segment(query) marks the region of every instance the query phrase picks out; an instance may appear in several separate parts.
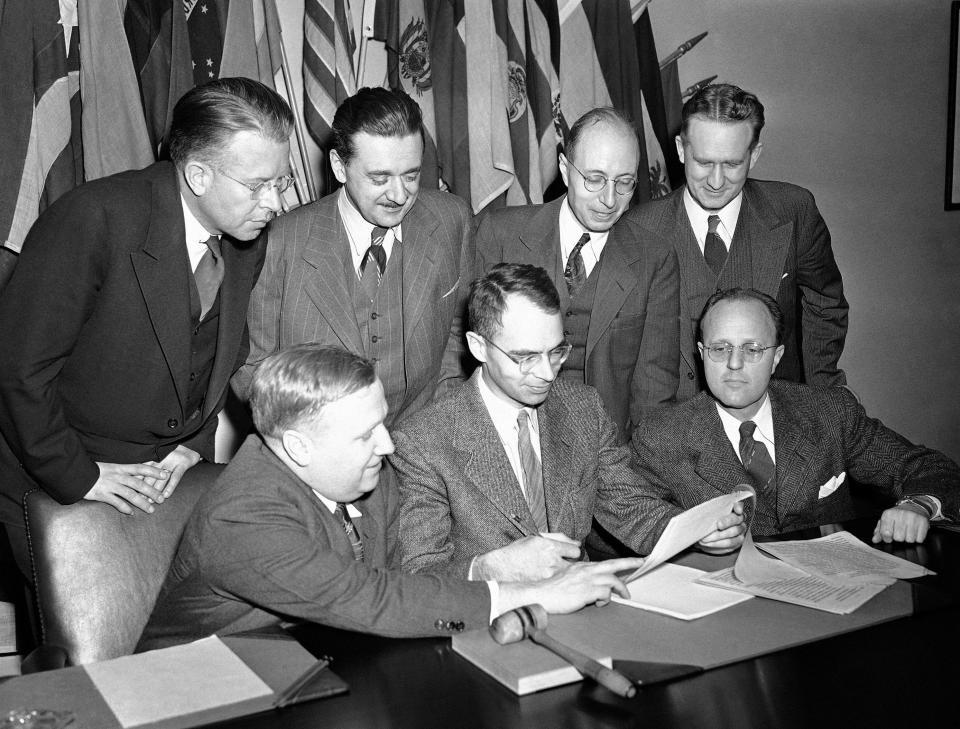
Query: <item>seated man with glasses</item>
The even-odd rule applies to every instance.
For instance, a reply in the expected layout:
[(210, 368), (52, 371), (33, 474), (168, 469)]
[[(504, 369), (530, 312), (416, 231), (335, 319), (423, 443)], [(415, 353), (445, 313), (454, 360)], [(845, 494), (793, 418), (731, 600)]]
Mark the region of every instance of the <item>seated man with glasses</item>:
[(559, 157), (559, 170), (567, 189), (565, 196), (544, 205), (516, 206), (493, 210), (479, 222), (476, 237), (479, 273), (499, 262), (529, 263), (545, 269), (559, 290), (564, 333), (573, 348), (559, 375), (595, 387), (618, 429), (618, 440), (625, 443), (643, 411), (672, 402), (678, 389), (679, 367), (679, 275), (676, 255), (663, 236), (622, 220), (636, 189), (640, 151), (637, 134), (631, 122), (613, 108), (596, 108), (583, 115), (570, 129)]
[(827, 523), (852, 514), (851, 482), (875, 488), (890, 502), (876, 526), (872, 541), (923, 542), (931, 520), (957, 517), (960, 504), (960, 467), (937, 451), (914, 445), (867, 414), (846, 388), (814, 387), (770, 378), (784, 354), (782, 313), (775, 299), (754, 289), (734, 288), (714, 293), (707, 302), (700, 323), (699, 349), (709, 390), (668, 410), (648, 416), (632, 434), (637, 466), (646, 481), (658, 489), (671, 492), (676, 503), (685, 509), (751, 482), (758, 495), (751, 530), (754, 535), (767, 535)]
[[(499, 264), (472, 285), (468, 302), (468, 347), (481, 365), (457, 391), (410, 418), (394, 434), (396, 451), (390, 458), (400, 480), (399, 552), (403, 569), (479, 579), (543, 579), (581, 556), (581, 546), (595, 519), (630, 550), (644, 555), (651, 550), (670, 517), (681, 511), (652, 491), (630, 467), (630, 448), (616, 443), (616, 429), (594, 388), (556, 377), (572, 348), (564, 335), (559, 296), (546, 271), (528, 264)], [(730, 513), (700, 545), (708, 551), (729, 551), (742, 541), (742, 515)]]

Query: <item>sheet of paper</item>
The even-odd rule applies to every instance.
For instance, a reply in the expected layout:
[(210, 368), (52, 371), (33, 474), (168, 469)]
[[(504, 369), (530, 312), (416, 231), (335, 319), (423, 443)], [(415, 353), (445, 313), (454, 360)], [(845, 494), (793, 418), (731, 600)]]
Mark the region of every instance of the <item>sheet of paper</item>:
[(16, 653), (16, 626), (14, 604), (7, 602), (0, 602), (0, 654)]
[(757, 545), (759, 549), (808, 573), (837, 584), (847, 584), (851, 582), (872, 582), (878, 584), (890, 584), (896, 579), (908, 579), (934, 574), (931, 570), (898, 557), (885, 553), (870, 546), (846, 531), (842, 531), (817, 539), (764, 543)]
[(629, 584), (630, 600), (613, 595), (612, 601), (638, 608), (653, 611), (683, 620), (691, 620), (702, 617), (751, 599), (750, 595), (698, 584), (697, 579), (705, 574), (704, 570), (668, 563), (660, 566)]
[(645, 558), (644, 564), (624, 580), (630, 582), (647, 573), (677, 554), (695, 543), (715, 530), (717, 521), (732, 510), (734, 504), (754, 496), (754, 490), (745, 484), (740, 491), (722, 495), (691, 508), (671, 518), (651, 553)]
[[(224, 644), (215, 635), (192, 643), (91, 664), (84, 667), (92, 681), (123, 727), (127, 729), (147, 724), (158, 723), (174, 717), (197, 714), (235, 705), (249, 704), (250, 711), (266, 709), (272, 705), (274, 693), (267, 684)], [(211, 713), (206, 722), (220, 718), (229, 718), (230, 714), (220, 717)]]
[(815, 576), (804, 573), (797, 577), (774, 580), (746, 585), (739, 581), (733, 574), (733, 567), (702, 576), (698, 581), (701, 584), (726, 588), (758, 596), (822, 610), (838, 614), (847, 614), (855, 610), (884, 589), (885, 585), (861, 584), (835, 585)]
[(765, 556), (758, 550), (748, 527), (733, 570), (735, 578), (745, 585), (767, 583), (778, 580), (788, 580), (806, 576), (806, 572), (777, 559)]

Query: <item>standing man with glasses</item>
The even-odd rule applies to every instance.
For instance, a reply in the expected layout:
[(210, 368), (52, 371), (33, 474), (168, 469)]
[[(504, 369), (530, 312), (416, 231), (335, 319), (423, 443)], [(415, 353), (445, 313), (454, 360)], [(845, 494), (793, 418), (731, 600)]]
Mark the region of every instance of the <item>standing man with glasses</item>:
[(280, 193), (289, 186), (288, 141), (294, 119), (287, 104), (269, 88), (248, 79), (225, 78), (191, 90), (176, 104), (167, 140), (171, 161), (89, 182), (64, 195), (39, 218), (29, 234), (11, 280), (0, 298), (0, 516), (5, 523), (19, 567), (30, 575), (21, 499), (25, 492), (38, 486), (64, 505), (83, 499), (106, 502), (125, 514), (161, 510), (185, 472), (202, 459), (214, 460), (214, 435), (231, 374), (246, 360), (245, 312), (263, 257), (262, 230), (281, 209)]
[(564, 334), (572, 348), (560, 377), (595, 387), (618, 429), (617, 439), (625, 443), (643, 411), (674, 401), (678, 385), (679, 343), (679, 281), (675, 254), (664, 236), (622, 220), (636, 187), (640, 150), (635, 128), (619, 111), (611, 108), (597, 108), (586, 113), (572, 126), (559, 159), (560, 174), (567, 187), (566, 196), (544, 205), (505, 208), (493, 211), (481, 219), (476, 234), (479, 266), (482, 272), (501, 261), (534, 264), (545, 269), (559, 290)]
[(776, 300), (754, 289), (733, 288), (710, 296), (700, 323), (699, 349), (709, 390), (669, 410), (651, 415), (635, 430), (633, 443), (641, 476), (654, 487), (671, 494), (672, 500), (686, 508), (752, 482), (758, 495), (751, 530), (754, 535), (770, 535), (852, 517), (851, 482), (875, 488), (888, 503), (876, 526), (872, 541), (923, 542), (931, 520), (957, 518), (960, 505), (960, 467), (940, 453), (912, 443), (868, 416), (847, 388), (819, 388), (770, 378), (784, 356), (784, 317)]
[[(401, 493), (399, 543), (402, 568), (418, 572), (434, 572), (473, 579), (543, 579), (581, 556), (582, 544), (595, 519), (629, 549), (641, 554), (649, 553), (669, 519), (681, 510), (660, 498), (630, 467), (630, 449), (616, 443), (616, 429), (594, 389), (556, 376), (572, 350), (563, 329), (559, 295), (546, 270), (527, 264), (500, 264), (472, 284), (469, 300), (468, 347), (481, 365), (458, 391), (411, 417), (394, 433), (395, 453), (390, 458), (399, 476)], [(701, 544), (702, 549), (719, 553), (738, 547), (742, 538), (742, 516), (731, 512)]]
[(262, 274), (252, 295), (248, 319), (251, 343), (249, 360), (232, 381), (237, 394), (245, 400), (253, 373), (260, 361), (285, 347), (311, 342), (340, 346), (374, 361), (386, 394), (388, 428), (428, 403), (438, 389), (463, 379), (463, 308), (475, 258), (467, 203), (449, 193), (419, 189), (424, 135), (420, 108), (406, 93), (382, 88), (365, 88), (339, 105), (332, 124), (333, 146), (328, 159), (342, 189), (280, 218), (269, 230), (270, 242)]

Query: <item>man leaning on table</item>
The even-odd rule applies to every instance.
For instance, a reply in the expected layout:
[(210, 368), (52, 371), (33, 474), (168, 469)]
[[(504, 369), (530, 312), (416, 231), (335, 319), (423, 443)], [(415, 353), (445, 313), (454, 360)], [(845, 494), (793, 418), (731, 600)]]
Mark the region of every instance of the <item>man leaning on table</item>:
[(846, 388), (818, 388), (771, 378), (783, 354), (783, 315), (775, 299), (757, 290), (736, 288), (717, 292), (707, 301), (700, 323), (699, 349), (709, 390), (667, 411), (646, 417), (632, 435), (638, 470), (655, 486), (672, 492), (675, 501), (686, 508), (751, 482), (757, 490), (757, 503), (751, 530), (756, 535), (774, 534), (828, 522), (851, 509), (850, 481), (874, 487), (895, 504), (883, 512), (873, 534), (873, 542), (922, 542), (932, 519), (956, 518), (960, 504), (960, 467), (941, 453), (913, 444), (869, 416)]
[(249, 436), (212, 488), (203, 495), (187, 526), (177, 554), (138, 649), (146, 650), (189, 641), (212, 633), (229, 634), (291, 620), (311, 621), (345, 629), (396, 637), (435, 636), (486, 626), (492, 617), (524, 604), (541, 603), (549, 612), (569, 612), (627, 591), (614, 572), (637, 568), (643, 560), (630, 558), (590, 564), (572, 564), (551, 578), (535, 582), (472, 582), (430, 575), (409, 575), (388, 569), (397, 540), (398, 493), (388, 478), (379, 486), (384, 457), (394, 450), (384, 422), (388, 411), (383, 386), (376, 376), (373, 362), (336, 347), (305, 343), (268, 357), (258, 366), (251, 383), (250, 400), (257, 433)]

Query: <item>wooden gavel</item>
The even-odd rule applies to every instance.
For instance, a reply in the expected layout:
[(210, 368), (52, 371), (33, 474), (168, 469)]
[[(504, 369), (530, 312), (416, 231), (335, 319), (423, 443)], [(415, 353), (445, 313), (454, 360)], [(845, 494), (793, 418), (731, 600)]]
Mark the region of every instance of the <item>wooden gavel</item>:
[(624, 675), (602, 664), (586, 655), (558, 641), (546, 633), (548, 618), (546, 610), (540, 604), (532, 604), (512, 610), (497, 617), (490, 626), (490, 632), (495, 641), (502, 645), (519, 642), (527, 638), (551, 651), (565, 660), (582, 674), (589, 676), (599, 683), (618, 695), (631, 699), (636, 693), (636, 686)]

